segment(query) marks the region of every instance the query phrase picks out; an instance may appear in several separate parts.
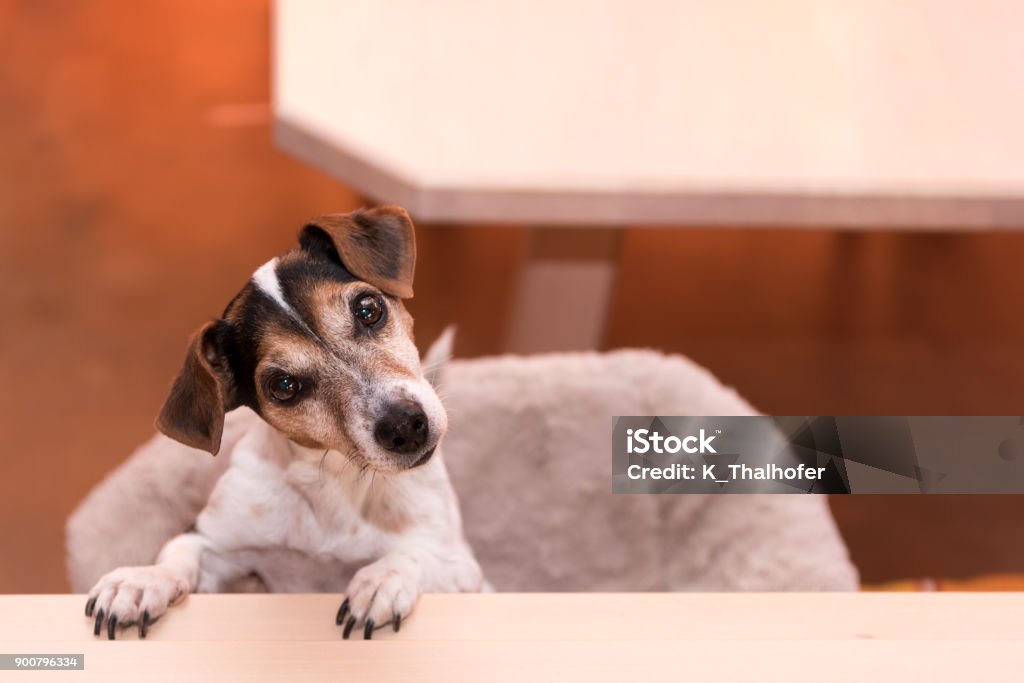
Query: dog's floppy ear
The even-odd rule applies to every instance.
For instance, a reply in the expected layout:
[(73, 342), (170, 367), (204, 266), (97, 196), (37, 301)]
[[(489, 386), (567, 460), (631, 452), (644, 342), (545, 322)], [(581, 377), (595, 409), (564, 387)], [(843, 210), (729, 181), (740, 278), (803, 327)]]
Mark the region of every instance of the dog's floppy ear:
[(226, 411), (231, 408), (227, 387), (233, 384), (227, 362), (222, 350), (220, 335), (228, 325), (224, 320), (217, 320), (204, 325), (191, 339), (183, 366), (173, 383), (170, 393), (156, 421), (158, 430), (176, 440), (191, 447), (207, 451), (214, 455), (219, 451)]
[(385, 293), (400, 298), (412, 298), (416, 253), (414, 230), (410, 217), (405, 210), (396, 206), (385, 205), (370, 209), (361, 209), (350, 213), (319, 216), (311, 220), (299, 233), (299, 242), (303, 249), (337, 258), (347, 270), (360, 279), (375, 286)]

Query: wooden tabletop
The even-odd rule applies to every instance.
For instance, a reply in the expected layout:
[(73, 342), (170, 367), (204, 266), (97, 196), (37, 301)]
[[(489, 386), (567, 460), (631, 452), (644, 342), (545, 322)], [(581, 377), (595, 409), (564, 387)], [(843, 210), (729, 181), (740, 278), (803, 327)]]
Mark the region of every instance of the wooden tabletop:
[(84, 672), (22, 672), (24, 679), (84, 680), (238, 680), (479, 681), (755, 680), (759, 681), (968, 680), (1019, 680), (1024, 648), (1024, 594), (861, 594), (548, 594), (426, 595), (398, 634), (380, 629), (372, 641), (342, 640), (333, 620), (339, 600), (332, 595), (194, 595), (153, 626), (143, 642), (129, 629), (116, 641), (94, 638), (82, 596), (0, 596), (0, 653), (85, 654)]
[(274, 18), (274, 106), (277, 140), (283, 148), (344, 180), (375, 199), (402, 203), (421, 221), (521, 222), (602, 225), (701, 224), (992, 228), (1024, 226), (1024, 40), (1020, 40), (1024, 4), (995, 0), (971, 2), (828, 0), (752, 0), (738, 3), (602, 0), (558, 0), (530, 3), (443, 1), (277, 0)]

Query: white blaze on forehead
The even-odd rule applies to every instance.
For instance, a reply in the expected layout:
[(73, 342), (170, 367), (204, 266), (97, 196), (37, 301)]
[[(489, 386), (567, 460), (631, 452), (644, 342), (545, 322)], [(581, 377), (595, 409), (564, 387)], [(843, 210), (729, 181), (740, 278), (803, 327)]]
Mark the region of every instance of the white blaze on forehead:
[(293, 310), (284, 298), (280, 283), (276, 273), (277, 257), (275, 257), (256, 270), (252, 278), (252, 280), (257, 287), (259, 289), (271, 298), (287, 313), (293, 317), (297, 317)]

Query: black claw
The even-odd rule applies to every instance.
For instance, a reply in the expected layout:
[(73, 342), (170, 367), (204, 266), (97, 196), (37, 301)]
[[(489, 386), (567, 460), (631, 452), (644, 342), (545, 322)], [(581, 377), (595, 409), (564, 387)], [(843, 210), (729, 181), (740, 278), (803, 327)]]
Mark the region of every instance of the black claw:
[(100, 609), (97, 614), (94, 627), (94, 636), (99, 636), (104, 619), (105, 615), (104, 610)]
[(357, 620), (355, 616), (352, 616), (346, 624), (343, 633), (343, 638), (348, 639), (351, 632), (355, 625)]
[(336, 624), (340, 625), (344, 622), (347, 615), (349, 611), (349, 600), (347, 597), (343, 602), (337, 614), (336, 619)]
[(143, 614), (142, 618), (139, 623), (139, 635), (140, 639), (145, 639), (147, 634), (148, 627), (150, 622), (150, 616), (148, 610), (145, 610)]
[(85, 615), (92, 618), (97, 597), (91, 597), (87, 602), (85, 608)]
[(117, 616), (112, 614), (107, 624), (107, 632), (109, 641), (115, 639), (117, 623)]
[(401, 625), (402, 617), (400, 613), (395, 612), (393, 616), (393, 629), (395, 633), (399, 632)]
[(364, 639), (367, 640), (371, 639), (374, 628), (374, 621), (369, 619), (365, 622), (364, 631)]

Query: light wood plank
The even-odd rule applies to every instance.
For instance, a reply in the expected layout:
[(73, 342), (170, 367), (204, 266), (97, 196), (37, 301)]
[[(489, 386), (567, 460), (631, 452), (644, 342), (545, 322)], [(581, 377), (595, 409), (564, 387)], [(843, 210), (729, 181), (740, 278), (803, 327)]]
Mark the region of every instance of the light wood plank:
[[(861, 594), (544, 594), (426, 595), (399, 634), (379, 630), (373, 641), (342, 640), (333, 620), (339, 597), (327, 595), (194, 595), (155, 626), (146, 642), (136, 641), (131, 633), (115, 642), (93, 637), (82, 611), (83, 596), (0, 596), (0, 652), (85, 654), (85, 671), (74, 674), (77, 680), (245, 680), (501, 681), (542, 680), (620, 681), (634, 676), (649, 680), (859, 681), (880, 676), (885, 680), (1017, 680), (1024, 629), (1022, 594)], [(32, 672), (31, 680), (69, 680), (69, 672)]]
[[(874, 639), (901, 640), (1024, 640), (1024, 620), (1015, 617), (1024, 611), (1024, 594), (1005, 593), (893, 594), (877, 593), (842, 594), (468, 594), (423, 596), (414, 613), (404, 622), (400, 634), (380, 629), (374, 639), (385, 641), (486, 641), (570, 639), (614, 642), (626, 636), (634, 640), (666, 641), (685, 640), (851, 640)], [(185, 642), (233, 641), (237, 640), (333, 642), (341, 638), (333, 619), (341, 600), (337, 595), (192, 595), (152, 628), (150, 640)], [(91, 622), (81, 613), (86, 599), (79, 596), (0, 596), (0, 642), (51, 640), (68, 643), (93, 642)], [(124, 638), (134, 638), (134, 632), (125, 630)]]

